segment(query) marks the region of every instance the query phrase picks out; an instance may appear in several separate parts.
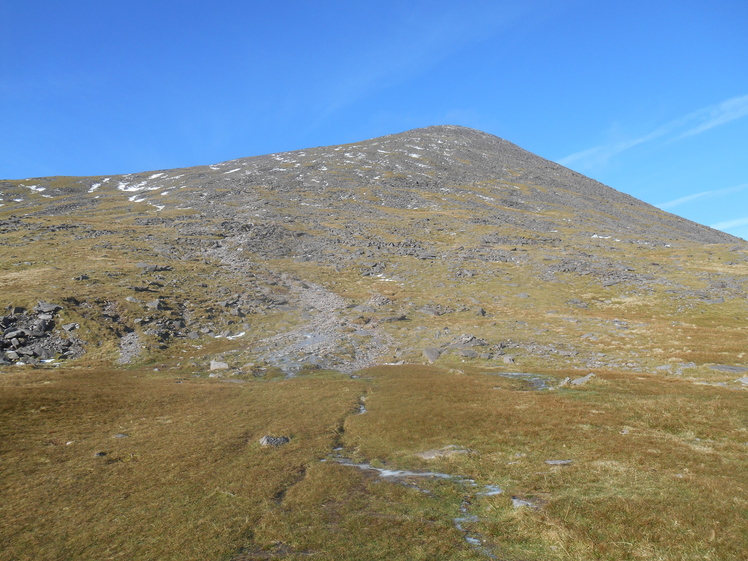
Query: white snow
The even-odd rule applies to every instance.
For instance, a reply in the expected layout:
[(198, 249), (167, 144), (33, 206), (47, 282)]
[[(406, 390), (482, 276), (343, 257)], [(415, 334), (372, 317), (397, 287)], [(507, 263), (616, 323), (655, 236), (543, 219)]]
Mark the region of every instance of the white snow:
[(38, 187), (37, 185), (33, 185), (27, 186), (24, 185), (24, 186), (34, 192), (42, 192), (46, 190), (46, 188), (42, 187)]
[(126, 182), (120, 182), (117, 188), (121, 191), (126, 192), (137, 192), (145, 189), (147, 185), (147, 180), (138, 184), (132, 185)]
[(229, 174), (233, 173), (237, 171), (240, 171), (241, 168), (237, 168), (223, 173), (225, 174)]
[(157, 173), (150, 176), (149, 179), (155, 179), (163, 176), (165, 174), (163, 173)]
[(88, 191), (88, 193), (92, 193), (98, 189), (101, 185), (103, 183), (94, 183), (90, 188)]

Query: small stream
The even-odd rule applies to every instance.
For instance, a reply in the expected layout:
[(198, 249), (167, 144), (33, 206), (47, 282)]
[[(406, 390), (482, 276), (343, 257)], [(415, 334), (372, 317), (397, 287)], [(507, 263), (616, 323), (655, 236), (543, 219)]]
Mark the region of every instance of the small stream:
[[(399, 483), (415, 489), (426, 494), (432, 494), (429, 490), (421, 487), (411, 480), (421, 478), (451, 481), (463, 488), (470, 495), (462, 500), (460, 507), (460, 516), (453, 519), (453, 523), (456, 529), (462, 533), (466, 542), (475, 550), (491, 559), (498, 559), (490, 550), (483, 545), (483, 540), (481, 535), (466, 529), (465, 525), (476, 523), (480, 520), (478, 516), (470, 514), (470, 509), (474, 500), (478, 500), (483, 497), (497, 496), (504, 491), (497, 485), (479, 485), (472, 479), (456, 475), (429, 471), (399, 470), (375, 467), (368, 463), (358, 463), (337, 454), (328, 459), (343, 465), (357, 468), (361, 470), (376, 472), (378, 476), (386, 480)], [(342, 449), (338, 448), (334, 451), (339, 453)]]

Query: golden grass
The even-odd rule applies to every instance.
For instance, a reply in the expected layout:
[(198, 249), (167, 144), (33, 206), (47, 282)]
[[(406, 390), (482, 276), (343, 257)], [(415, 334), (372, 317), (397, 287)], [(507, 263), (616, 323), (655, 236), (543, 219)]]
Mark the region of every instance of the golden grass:
[[(336, 436), (339, 419), (357, 403), (359, 382), (340, 380), (315, 380), (313, 387), (302, 381), (245, 384), (207, 383), (195, 378), (182, 380), (140, 372), (94, 371), (80, 372), (45, 371), (7, 375), (3, 378), (0, 419), (2, 514), (0, 559), (219, 559), (251, 541), (254, 527), (267, 507), (302, 475), (308, 465), (327, 454)], [(279, 449), (262, 449), (257, 442), (264, 434), (292, 436), (291, 443)]]

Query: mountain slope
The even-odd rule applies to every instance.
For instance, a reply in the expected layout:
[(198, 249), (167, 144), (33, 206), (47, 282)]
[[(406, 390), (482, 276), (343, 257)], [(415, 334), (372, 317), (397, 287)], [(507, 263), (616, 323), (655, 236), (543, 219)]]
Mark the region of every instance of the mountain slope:
[(108, 177), (52, 178), (0, 182), (0, 291), (7, 307), (0, 314), (0, 544), (0, 559), (207, 559), (520, 559), (524, 560), (737, 559), (747, 558), (745, 421), (747, 377), (748, 243), (676, 217), (484, 133), (458, 127), (432, 127), (352, 144), (242, 159), (211, 166)]

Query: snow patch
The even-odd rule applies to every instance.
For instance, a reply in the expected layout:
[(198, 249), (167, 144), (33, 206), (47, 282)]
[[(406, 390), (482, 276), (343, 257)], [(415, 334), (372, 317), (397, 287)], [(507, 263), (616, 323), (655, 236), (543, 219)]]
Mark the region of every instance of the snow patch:
[(165, 174), (163, 173), (157, 173), (150, 176), (149, 179), (155, 179), (163, 176)]
[(102, 184), (103, 183), (93, 183), (88, 191), (88, 193), (92, 193), (98, 189)]

